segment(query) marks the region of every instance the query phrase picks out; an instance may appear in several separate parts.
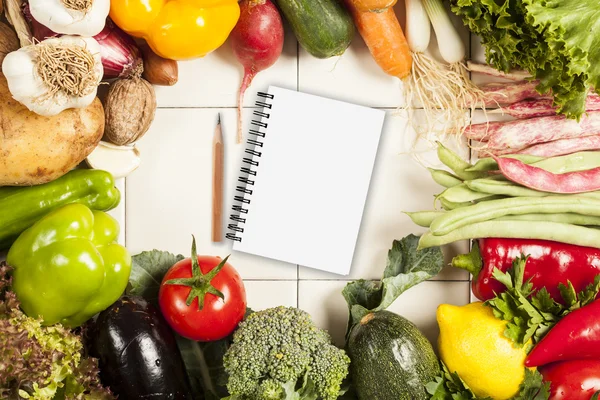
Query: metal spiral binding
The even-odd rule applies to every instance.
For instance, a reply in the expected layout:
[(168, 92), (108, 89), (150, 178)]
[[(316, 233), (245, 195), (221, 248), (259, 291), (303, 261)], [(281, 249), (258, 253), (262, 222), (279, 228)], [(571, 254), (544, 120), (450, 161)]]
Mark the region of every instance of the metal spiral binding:
[(242, 241), (241, 235), (244, 231), (243, 225), (246, 221), (246, 215), (249, 210), (243, 206), (251, 203), (250, 197), (253, 192), (251, 187), (254, 186), (257, 169), (259, 162), (255, 159), (261, 157), (263, 144), (261, 140), (265, 138), (266, 134), (264, 131), (268, 127), (268, 123), (262, 121), (262, 119), (269, 119), (271, 115), (265, 111), (272, 109), (272, 104), (268, 103), (269, 100), (273, 100), (274, 95), (268, 93), (260, 92), (257, 94), (261, 98), (255, 103), (257, 107), (261, 107), (263, 110), (253, 110), (254, 117), (259, 117), (251, 121), (251, 127), (247, 141), (248, 146), (245, 150), (246, 157), (242, 159), (243, 166), (240, 169), (241, 174), (237, 180), (240, 185), (237, 185), (235, 190), (240, 194), (234, 196), (235, 203), (232, 207), (233, 212), (228, 219), (233, 222), (228, 224), (228, 228), (231, 232), (226, 234), (227, 239), (240, 242)]

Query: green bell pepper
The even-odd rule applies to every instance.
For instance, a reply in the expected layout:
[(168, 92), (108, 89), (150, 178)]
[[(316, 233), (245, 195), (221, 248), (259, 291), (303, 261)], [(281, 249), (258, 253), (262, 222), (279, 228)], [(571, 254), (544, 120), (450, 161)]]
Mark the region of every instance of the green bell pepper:
[(6, 250), (19, 235), (46, 214), (66, 204), (77, 203), (83, 204), (94, 210), (107, 211), (117, 206), (120, 200), (120, 192), (115, 186), (114, 178), (108, 171), (79, 169), (70, 172), (55, 181), (45, 184), (29, 187), (0, 187), (0, 250)]
[(116, 243), (119, 232), (119, 225), (114, 218), (103, 212), (90, 210), (87, 206), (79, 204), (70, 204), (51, 212), (21, 234), (10, 249), (7, 256), (7, 263), (13, 267), (13, 288), (24, 312), (31, 317), (41, 317), (45, 326), (60, 323), (71, 328), (79, 326), (97, 313), (107, 308), (121, 296), (127, 285), (131, 269), (131, 256), (124, 247)]

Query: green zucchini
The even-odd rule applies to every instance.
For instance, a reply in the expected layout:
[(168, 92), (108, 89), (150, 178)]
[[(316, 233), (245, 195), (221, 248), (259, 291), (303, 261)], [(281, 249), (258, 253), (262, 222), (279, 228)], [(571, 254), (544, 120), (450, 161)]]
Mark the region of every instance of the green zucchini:
[(426, 400), (430, 398), (425, 389), (425, 385), (433, 380), (440, 372), (439, 362), (430, 343), (422, 334), (415, 325), (406, 319), (394, 313), (387, 311), (377, 311), (366, 315), (359, 323), (353, 326), (348, 338), (347, 347), (348, 353), (351, 359), (350, 370), (353, 383), (360, 400)]
[(290, 24), (301, 46), (314, 56), (318, 58), (327, 58), (343, 54), (350, 44), (354, 34), (354, 25), (350, 14), (338, 0), (277, 0), (277, 5)]

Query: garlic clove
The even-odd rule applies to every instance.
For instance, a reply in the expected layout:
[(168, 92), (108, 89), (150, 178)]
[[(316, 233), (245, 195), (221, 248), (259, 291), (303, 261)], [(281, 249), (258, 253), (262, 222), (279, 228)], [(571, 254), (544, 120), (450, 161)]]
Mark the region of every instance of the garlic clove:
[(139, 150), (134, 146), (116, 146), (106, 142), (101, 141), (94, 151), (86, 158), (86, 162), (91, 168), (104, 170), (109, 172), (113, 175), (115, 179), (125, 177), (138, 168), (141, 162)]

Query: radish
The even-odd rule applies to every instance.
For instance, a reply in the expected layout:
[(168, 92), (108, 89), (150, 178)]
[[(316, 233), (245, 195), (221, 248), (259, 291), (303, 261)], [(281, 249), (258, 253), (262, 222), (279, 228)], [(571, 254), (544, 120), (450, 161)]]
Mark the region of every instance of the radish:
[(240, 5), (240, 17), (230, 36), (232, 47), (235, 55), (244, 68), (244, 76), (239, 90), (238, 105), (238, 128), (237, 143), (241, 143), (242, 135), (242, 110), (244, 94), (257, 73), (272, 66), (278, 59), (282, 52), (284, 40), (284, 30), (281, 17), (275, 5), (269, 0), (241, 0)]

